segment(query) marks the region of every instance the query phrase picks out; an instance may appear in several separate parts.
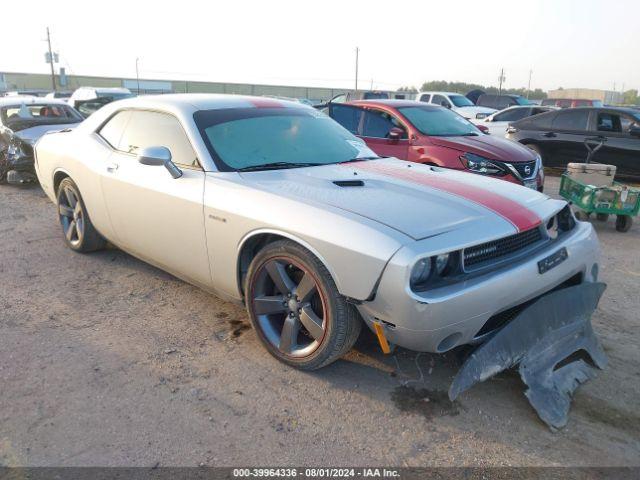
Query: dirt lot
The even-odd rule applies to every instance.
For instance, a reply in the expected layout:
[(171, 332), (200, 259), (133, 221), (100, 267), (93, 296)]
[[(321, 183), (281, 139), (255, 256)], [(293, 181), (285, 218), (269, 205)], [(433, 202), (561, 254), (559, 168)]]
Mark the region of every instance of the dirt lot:
[[(523, 386), (516, 374), (507, 373), (472, 389), (451, 405), (446, 398), (446, 389), (457, 367), (456, 355), (438, 356), (402, 351), (384, 358), (368, 331), (346, 358), (316, 373), (303, 373), (282, 365), (266, 353), (249, 327), (244, 310), (221, 301), (115, 249), (83, 256), (64, 247), (54, 208), (38, 187), (21, 188), (0, 186), (0, 465), (138, 465), (355, 465), (429, 466), (434, 465), (640, 465), (640, 280), (640, 223), (625, 235), (616, 232), (612, 221), (596, 225), (604, 249), (601, 276), (609, 286), (593, 321), (611, 361), (607, 370), (577, 392), (567, 429), (554, 434), (540, 422), (523, 395)], [(548, 191), (558, 191), (558, 178), (548, 178)]]

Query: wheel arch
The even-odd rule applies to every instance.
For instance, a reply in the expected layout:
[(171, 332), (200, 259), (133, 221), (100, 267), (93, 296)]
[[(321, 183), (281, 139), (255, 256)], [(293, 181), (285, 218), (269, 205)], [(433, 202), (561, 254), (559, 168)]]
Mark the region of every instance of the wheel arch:
[(244, 296), (244, 287), (246, 274), (253, 259), (260, 250), (269, 244), (281, 240), (289, 240), (300, 245), (316, 256), (329, 272), (339, 292), (341, 291), (339, 280), (331, 266), (319, 252), (307, 242), (299, 237), (290, 233), (274, 229), (261, 229), (250, 232), (239, 241), (236, 270), (236, 279), (239, 292)]
[(56, 169), (53, 175), (53, 180), (52, 184), (53, 188), (53, 196), (57, 195), (57, 192), (59, 184), (61, 183), (64, 178), (71, 178), (71, 175), (66, 170), (62, 169)]

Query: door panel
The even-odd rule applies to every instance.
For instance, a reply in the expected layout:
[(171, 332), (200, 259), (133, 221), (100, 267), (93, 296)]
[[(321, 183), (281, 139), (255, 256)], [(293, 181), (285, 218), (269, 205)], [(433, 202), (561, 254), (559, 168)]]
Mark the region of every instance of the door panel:
[[(408, 155), (409, 143), (407, 129), (402, 122), (393, 115), (385, 111), (370, 109), (366, 109), (363, 116), (360, 135), (370, 148), (377, 154), (381, 156), (390, 156), (405, 160), (408, 160)], [(397, 140), (392, 140), (389, 138), (391, 130), (399, 128), (404, 132), (401, 139)]]
[(572, 162), (584, 162), (587, 154), (587, 150), (584, 144), (585, 138), (590, 137), (590, 132), (588, 131), (590, 110), (586, 109), (573, 109), (558, 112), (552, 121), (550, 129), (546, 130), (542, 130), (539, 134), (540, 141), (543, 145), (547, 154), (547, 165), (552, 166), (563, 167)]
[(146, 166), (138, 163), (135, 156), (115, 151), (108, 161), (102, 181), (102, 189), (112, 225), (118, 244), (136, 255), (193, 282), (206, 286), (211, 285), (211, 280), (204, 229), (203, 206), (204, 184), (205, 174), (200, 170), (184, 168), (182, 177), (174, 179), (164, 167)]

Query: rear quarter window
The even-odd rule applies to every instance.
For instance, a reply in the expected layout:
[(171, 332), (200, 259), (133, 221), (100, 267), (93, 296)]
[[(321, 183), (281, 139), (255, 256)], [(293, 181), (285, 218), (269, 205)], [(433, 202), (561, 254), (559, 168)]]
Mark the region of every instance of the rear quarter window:
[(98, 133), (109, 145), (115, 149), (117, 149), (122, 135), (130, 117), (131, 111), (120, 111), (110, 118), (100, 129)]
[(533, 117), (526, 118), (520, 121), (513, 123), (517, 128), (531, 130), (547, 130), (551, 128), (552, 121), (557, 113), (555, 112), (548, 112), (546, 113), (542, 113)]

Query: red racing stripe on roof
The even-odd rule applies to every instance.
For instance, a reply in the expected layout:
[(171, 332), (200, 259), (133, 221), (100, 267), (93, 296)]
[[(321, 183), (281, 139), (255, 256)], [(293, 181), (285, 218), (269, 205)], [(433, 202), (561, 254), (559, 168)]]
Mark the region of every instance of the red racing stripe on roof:
[(249, 102), (257, 108), (284, 108), (284, 105), (276, 100), (267, 98), (255, 98), (250, 100)]
[(403, 166), (398, 168), (387, 164), (382, 164), (378, 161), (365, 161), (355, 163), (343, 164), (345, 166), (388, 176), (437, 189), (473, 202), (482, 206), (501, 216), (514, 225), (520, 232), (532, 229), (541, 223), (541, 219), (533, 212), (519, 203), (491, 191), (438, 175), (420, 172), (416, 169)]

